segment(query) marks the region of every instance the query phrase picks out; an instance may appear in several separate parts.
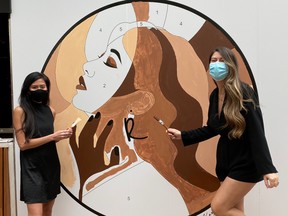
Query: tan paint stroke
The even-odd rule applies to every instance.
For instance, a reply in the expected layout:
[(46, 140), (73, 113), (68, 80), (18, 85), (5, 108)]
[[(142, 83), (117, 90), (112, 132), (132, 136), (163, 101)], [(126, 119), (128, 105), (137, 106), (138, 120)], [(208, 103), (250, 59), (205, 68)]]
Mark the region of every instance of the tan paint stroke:
[[(51, 57), (44, 72), (51, 80), (51, 104), (55, 109), (57, 113), (55, 121), (55, 130), (64, 129), (70, 126), (77, 117), (79, 117), (83, 120), (76, 126), (79, 128), (83, 127), (87, 119), (87, 115), (74, 107), (71, 103), (72, 98), (76, 93), (76, 86), (78, 83), (79, 76), (83, 74), (82, 67), (85, 61), (85, 57), (84, 46), (88, 30), (95, 17), (94, 15), (80, 24), (69, 33), (59, 45)], [(70, 149), (68, 140), (62, 140), (57, 145), (57, 149), (61, 165), (61, 181), (65, 186), (72, 187), (76, 179), (73, 166), (73, 158)]]

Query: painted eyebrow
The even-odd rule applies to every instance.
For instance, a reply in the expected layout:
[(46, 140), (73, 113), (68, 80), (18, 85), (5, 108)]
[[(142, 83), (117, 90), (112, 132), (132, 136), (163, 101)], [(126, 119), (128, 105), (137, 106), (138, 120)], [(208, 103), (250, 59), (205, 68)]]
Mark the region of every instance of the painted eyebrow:
[(120, 54), (117, 50), (113, 49), (110, 50), (110, 51), (116, 54), (120, 61), (122, 63)]

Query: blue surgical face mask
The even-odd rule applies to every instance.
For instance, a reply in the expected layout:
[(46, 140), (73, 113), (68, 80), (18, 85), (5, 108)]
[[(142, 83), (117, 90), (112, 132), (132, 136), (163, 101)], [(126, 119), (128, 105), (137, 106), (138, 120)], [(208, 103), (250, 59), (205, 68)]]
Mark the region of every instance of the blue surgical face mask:
[(223, 62), (216, 61), (218, 62), (211, 62), (209, 66), (209, 69), (211, 77), (216, 81), (220, 81), (226, 78), (228, 74), (228, 69), (227, 65)]

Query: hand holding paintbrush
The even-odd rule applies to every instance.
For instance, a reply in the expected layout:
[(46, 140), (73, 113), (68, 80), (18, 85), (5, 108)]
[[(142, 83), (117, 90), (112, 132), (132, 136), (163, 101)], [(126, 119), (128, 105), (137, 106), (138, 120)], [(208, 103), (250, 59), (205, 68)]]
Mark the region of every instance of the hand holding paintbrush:
[(82, 119), (78, 117), (71, 125), (71, 126), (66, 129), (66, 131), (68, 131), (70, 135), (73, 133), (73, 129)]
[(164, 120), (162, 120), (159, 118), (155, 116), (154, 115), (154, 119), (158, 122), (165, 128), (168, 135), (173, 141), (174, 139), (177, 140), (181, 139), (181, 131), (178, 130), (173, 128), (168, 128), (163, 121)]

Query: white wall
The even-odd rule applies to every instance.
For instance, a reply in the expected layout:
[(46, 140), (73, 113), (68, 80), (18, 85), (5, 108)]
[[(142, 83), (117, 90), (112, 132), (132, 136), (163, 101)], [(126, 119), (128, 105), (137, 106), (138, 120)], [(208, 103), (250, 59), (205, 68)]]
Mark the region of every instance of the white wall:
[[(178, 0), (178, 2), (196, 9), (216, 22), (233, 38), (244, 54), (252, 70), (257, 86), (260, 97), (266, 129), (266, 133), (274, 163), (280, 173), (280, 185), (277, 189), (267, 190), (262, 182), (254, 188), (252, 192), (247, 196), (246, 203), (247, 215), (259, 216), (286, 215), (286, 202), (288, 198), (288, 179), (286, 155), (288, 151), (286, 136), (288, 132), (288, 116), (286, 112), (288, 108), (288, 93), (287, 89), (288, 75), (286, 63), (288, 46), (287, 38), (288, 30), (286, 23), (288, 16), (287, 11), (288, 3), (284, 0), (273, 1), (263, 0), (252, 1), (248, 0), (237, 1), (221, 0), (217, 1), (203, 0)], [(55, 44), (70, 27), (83, 17), (96, 9), (115, 1), (107, 0), (88, 1), (90, 0), (74, 1), (69, 0), (56, 1), (32, 0), (28, 1), (18, 0), (12, 0), (11, 30), (12, 62), (14, 93), (14, 103), (16, 107), (22, 81), (30, 71), (41, 70), (46, 59)], [(63, 191), (55, 203), (55, 215), (94, 215), (81, 207)], [(25, 205), (18, 201), (18, 216), (26, 215)], [(19, 164), (16, 160), (17, 169), (15, 173), (19, 173)], [(17, 187), (19, 184), (19, 176), (17, 176)]]

